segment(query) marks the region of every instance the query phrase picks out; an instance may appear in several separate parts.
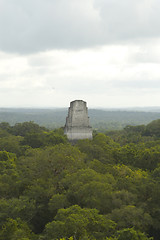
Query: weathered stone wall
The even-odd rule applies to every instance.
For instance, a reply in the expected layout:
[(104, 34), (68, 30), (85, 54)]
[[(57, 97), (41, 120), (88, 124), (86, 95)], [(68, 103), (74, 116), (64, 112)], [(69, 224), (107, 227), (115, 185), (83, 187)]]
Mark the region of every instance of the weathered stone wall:
[(68, 112), (68, 117), (67, 115), (66, 121), (64, 133), (67, 135), (68, 139), (72, 141), (80, 139), (84, 139), (89, 138), (87, 139), (92, 139), (92, 129), (89, 124), (88, 110), (86, 106), (86, 102), (85, 102), (81, 100), (76, 100), (72, 102), (71, 101), (70, 106)]

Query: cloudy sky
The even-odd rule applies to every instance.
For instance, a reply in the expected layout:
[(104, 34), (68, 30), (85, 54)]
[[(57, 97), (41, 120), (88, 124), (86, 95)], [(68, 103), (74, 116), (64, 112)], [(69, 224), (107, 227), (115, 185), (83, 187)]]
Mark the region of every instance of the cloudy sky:
[(159, 0), (55, 0), (0, 0), (0, 107), (68, 107), (70, 101), (77, 99), (82, 99), (87, 101), (89, 107), (116, 107), (147, 106), (160, 106), (160, 4)]

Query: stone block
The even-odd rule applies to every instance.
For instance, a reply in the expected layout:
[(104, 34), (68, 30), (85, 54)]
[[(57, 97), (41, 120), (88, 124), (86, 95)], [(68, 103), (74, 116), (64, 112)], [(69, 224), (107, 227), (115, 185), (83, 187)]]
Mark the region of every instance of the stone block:
[(70, 106), (68, 111), (68, 115), (66, 119), (66, 122), (64, 132), (67, 136), (67, 138), (71, 141), (73, 141), (81, 139), (92, 139), (92, 129), (89, 123), (88, 110), (87, 105), (86, 107), (86, 102), (82, 100), (75, 100), (70, 103)]

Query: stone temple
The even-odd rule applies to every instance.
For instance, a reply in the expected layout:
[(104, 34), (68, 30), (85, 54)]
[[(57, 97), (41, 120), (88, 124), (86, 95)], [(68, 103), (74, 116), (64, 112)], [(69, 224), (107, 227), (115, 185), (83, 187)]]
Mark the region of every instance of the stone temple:
[(66, 123), (65, 125), (64, 132), (67, 136), (67, 138), (71, 141), (75, 141), (81, 139), (92, 139), (92, 129), (90, 125), (89, 124), (88, 109), (86, 106), (86, 102), (82, 100), (75, 100), (70, 103), (70, 106), (68, 111), (68, 115), (66, 119)]

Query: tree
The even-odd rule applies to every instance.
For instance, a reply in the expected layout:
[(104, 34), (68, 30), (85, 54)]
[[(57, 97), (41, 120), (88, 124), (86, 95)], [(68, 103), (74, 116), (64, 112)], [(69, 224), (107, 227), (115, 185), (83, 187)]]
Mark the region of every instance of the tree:
[(160, 135), (160, 119), (156, 119), (158, 120), (155, 120), (148, 124), (146, 127), (145, 135), (154, 136), (158, 137), (159, 139)]
[(23, 141), (23, 137), (19, 136), (16, 136), (10, 135), (8, 136), (7, 136), (0, 138), (0, 147), (1, 151), (5, 151), (9, 152), (14, 153), (18, 156), (23, 155), (23, 154), (25, 151), (25, 147), (21, 146), (21, 142)]
[(46, 128), (42, 127), (41, 127), (37, 124), (32, 121), (29, 122), (17, 123), (12, 127), (10, 131), (11, 131), (11, 134), (18, 136), (23, 136), (23, 138), (26, 134), (31, 133), (39, 133), (47, 130)]
[(145, 211), (141, 208), (138, 208), (134, 206), (129, 205), (127, 206), (123, 206), (119, 209), (114, 209), (110, 215), (109, 213), (109, 217), (114, 221), (117, 223), (117, 227), (118, 229), (129, 228), (135, 227), (135, 229), (142, 231), (144, 231), (149, 228), (147, 227), (152, 225), (152, 219), (149, 213), (143, 212)]
[(27, 221), (29, 224), (36, 212), (35, 200), (32, 199), (32, 200), (25, 196), (21, 196), (18, 198), (12, 198), (8, 199), (2, 198), (0, 200), (0, 227), (2, 227), (3, 223), (8, 220), (7, 219), (11, 218), (14, 219), (19, 218), (24, 221)]
[(142, 169), (154, 170), (158, 165), (160, 162), (160, 148), (159, 146), (155, 146), (150, 148), (145, 148), (144, 150), (140, 151), (137, 157), (137, 160), (136, 160), (134, 165), (137, 167), (141, 168)]
[(0, 151), (0, 196), (6, 198), (12, 197), (13, 196), (17, 196), (19, 192), (19, 182), (18, 184), (19, 175), (16, 166), (16, 159), (15, 154), (9, 153), (5, 151)]
[(73, 236), (75, 240), (76, 239), (84, 239), (85, 237), (89, 237), (89, 239), (104, 239), (105, 237), (110, 235), (113, 231), (115, 227), (115, 223), (112, 221), (106, 218), (106, 216), (100, 215), (96, 209), (89, 209), (85, 208), (83, 209), (76, 205), (74, 205), (69, 208), (65, 209), (60, 209), (57, 214), (54, 220), (46, 225), (46, 227), (44, 233), (45, 236), (48, 240), (60, 238), (64, 237), (65, 238)]
[(57, 193), (59, 194), (54, 194), (51, 198), (48, 205), (49, 207), (50, 213), (51, 211), (52, 216), (55, 216), (57, 213), (58, 209), (69, 207), (70, 203), (69, 203), (66, 195), (65, 194), (61, 194)]
[(112, 203), (112, 198), (111, 196), (115, 182), (115, 181), (112, 175), (108, 173), (104, 175), (96, 172), (94, 170), (90, 169), (83, 169), (71, 175), (67, 175), (63, 180), (62, 182), (65, 189), (66, 189), (66, 193), (68, 201), (72, 204), (77, 204), (81, 206), (81, 207), (96, 208), (102, 213), (107, 213), (111, 211)]
[(48, 204), (55, 194), (63, 194), (64, 189), (61, 181), (65, 175), (70, 174), (76, 172), (80, 168), (84, 167), (84, 155), (77, 148), (72, 146), (69, 144), (59, 144), (52, 147), (48, 147), (44, 149), (31, 149), (26, 152), (26, 156), (21, 157), (17, 161), (17, 166), (20, 180), (21, 184), (20, 188), (23, 195), (27, 196), (30, 200), (35, 200), (36, 210), (37, 210), (32, 220), (32, 224), (36, 232), (39, 233), (43, 230), (44, 226), (51, 218), (51, 214), (56, 214), (51, 210), (49, 210)]
[(145, 233), (138, 231), (137, 231), (133, 228), (127, 228), (123, 229), (119, 231), (117, 231), (115, 235), (113, 237), (107, 238), (105, 239), (108, 240), (153, 240), (152, 236), (151, 238), (148, 238)]
[(10, 131), (11, 127), (9, 123), (7, 122), (1, 122), (0, 125), (0, 129), (4, 130), (8, 132)]
[(47, 146), (51, 146), (56, 145), (62, 143), (66, 143), (67, 141), (66, 137), (57, 133), (56, 133), (53, 131), (48, 132), (50, 133), (46, 132), (31, 132), (27, 133), (24, 137), (24, 140), (22, 142), (23, 145), (28, 145), (33, 148), (38, 148)]
[(9, 217), (0, 230), (0, 240), (32, 240), (36, 240), (35, 236), (31, 231), (26, 223), (22, 221), (19, 218), (15, 220), (10, 218)]
[(89, 161), (96, 159), (102, 162), (103, 163), (109, 163), (113, 164), (114, 160), (113, 155), (113, 153), (116, 147), (119, 146), (118, 144), (114, 142), (111, 138), (102, 133), (99, 133), (94, 136), (92, 141), (87, 139), (88, 140), (82, 140), (78, 141), (77, 145), (81, 152), (87, 153), (86, 154), (86, 160)]

